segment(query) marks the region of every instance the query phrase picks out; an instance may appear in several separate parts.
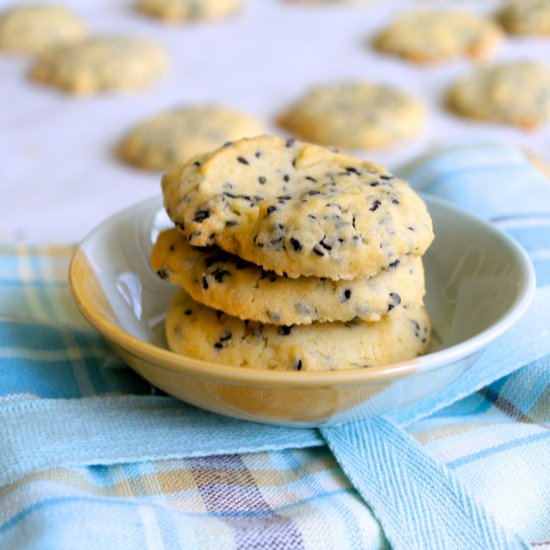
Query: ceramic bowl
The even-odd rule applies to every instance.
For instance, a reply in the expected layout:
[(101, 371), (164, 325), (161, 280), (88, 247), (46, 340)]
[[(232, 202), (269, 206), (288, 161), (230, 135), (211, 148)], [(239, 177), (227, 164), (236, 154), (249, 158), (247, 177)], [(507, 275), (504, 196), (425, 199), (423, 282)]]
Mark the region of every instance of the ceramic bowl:
[(70, 285), (79, 308), (92, 325), (105, 336), (116, 353), (132, 368), (151, 383), (168, 393), (198, 407), (233, 417), (290, 426), (316, 426), (340, 423), (389, 412), (424, 399), (441, 390), (471, 367), (487, 345), (511, 326), (526, 310), (534, 291), (534, 272), (527, 255), (515, 242), (490, 224), (440, 200), (424, 196), (433, 220), (436, 237), (425, 258), (427, 292), (425, 301), (433, 323), (433, 341), (429, 355), (392, 365), (358, 370), (326, 372), (286, 372), (226, 366), (175, 354), (167, 349), (163, 328), (165, 311), (177, 288), (159, 278), (149, 266), (149, 254), (158, 232), (171, 225), (158, 198), (147, 200), (118, 213), (96, 228), (77, 248), (70, 267)]

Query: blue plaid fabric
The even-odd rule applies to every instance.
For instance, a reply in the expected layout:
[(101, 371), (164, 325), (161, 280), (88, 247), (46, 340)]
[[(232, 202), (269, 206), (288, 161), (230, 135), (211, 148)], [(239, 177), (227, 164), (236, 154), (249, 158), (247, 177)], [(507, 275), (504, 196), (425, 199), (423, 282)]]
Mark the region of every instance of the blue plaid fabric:
[(399, 170), (419, 189), (439, 195), (498, 223), (522, 243), (535, 262), (539, 284), (534, 303), (522, 321), (488, 350), (479, 363), (440, 395), (391, 415), (341, 427), (320, 430), (292, 430), (227, 419), (191, 407), (159, 393), (115, 357), (98, 334), (85, 324), (72, 303), (65, 280), (70, 248), (0, 247), (0, 548), (378, 548), (517, 548), (550, 546), (550, 287), (550, 184), (516, 149), (494, 144), (474, 144), (439, 151)]

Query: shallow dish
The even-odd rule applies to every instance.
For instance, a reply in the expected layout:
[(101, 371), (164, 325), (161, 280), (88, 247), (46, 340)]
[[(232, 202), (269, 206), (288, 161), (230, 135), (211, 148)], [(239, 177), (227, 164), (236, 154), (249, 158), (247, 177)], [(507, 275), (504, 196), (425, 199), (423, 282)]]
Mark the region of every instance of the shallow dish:
[(74, 254), (69, 273), (70, 285), (79, 308), (93, 326), (104, 335), (117, 354), (142, 376), (159, 388), (189, 403), (218, 413), (245, 419), (293, 426), (315, 426), (345, 422), (388, 412), (416, 402), (438, 392), (472, 366), (488, 344), (510, 327), (525, 311), (534, 293), (534, 271), (526, 254), (514, 241), (488, 223), (437, 199), (424, 197), (434, 222), (435, 239), (425, 258), (427, 295), (425, 301), (433, 322), (433, 342), (429, 355), (389, 366), (327, 373), (266, 371), (225, 366), (178, 355), (167, 349), (163, 328), (164, 313), (177, 288), (160, 279), (149, 266), (149, 254), (158, 233), (171, 225), (157, 197), (131, 207), (108, 219), (85, 238)]

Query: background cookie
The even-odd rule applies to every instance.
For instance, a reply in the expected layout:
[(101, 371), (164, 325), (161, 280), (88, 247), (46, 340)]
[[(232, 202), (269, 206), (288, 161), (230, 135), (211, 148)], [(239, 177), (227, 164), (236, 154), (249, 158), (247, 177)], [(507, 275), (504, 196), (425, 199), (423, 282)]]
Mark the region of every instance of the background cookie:
[(321, 86), (312, 89), (302, 98), (278, 118), (278, 123), (284, 128), (304, 139), (325, 145), (355, 149), (376, 149), (390, 147), (418, 135), (425, 124), (425, 110), (420, 101), (408, 94), (392, 87), (380, 84), (362, 82)]
[(507, 31), (514, 34), (537, 35), (550, 35), (550, 0), (511, 0), (504, 8), (497, 17)]
[(424, 308), (404, 311), (402, 315), (387, 317), (376, 323), (367, 323), (360, 321), (345, 323), (316, 323), (311, 325), (289, 326), (276, 326), (245, 321), (227, 315), (193, 301), (187, 293), (181, 292), (174, 299), (168, 311), (166, 321), (166, 337), (171, 350), (181, 354), (217, 363), (247, 368), (279, 370), (326, 371), (365, 368), (397, 362), (413, 358), (428, 351), (430, 336), (430, 321)]
[(38, 58), (30, 73), (32, 79), (75, 94), (90, 94), (105, 91), (134, 91), (148, 86), (165, 71), (168, 61), (163, 50), (155, 44), (144, 40), (126, 37), (102, 37), (84, 40), (79, 42), (51, 48)]
[(465, 55), (478, 58), (487, 56), (495, 50), (502, 40), (502, 33), (499, 27), (491, 21), (465, 11), (457, 10), (422, 10), (407, 13), (399, 17), (377, 36), (373, 44), (378, 50), (401, 56), (413, 61), (426, 62), (443, 60)]
[(199, 157), (163, 176), (162, 182), (165, 208), (170, 218), (194, 246), (206, 246), (216, 244), (227, 251), (281, 275), (290, 277), (311, 276), (347, 279), (370, 276), (384, 268), (390, 268), (407, 255), (418, 256), (423, 254), (433, 239), (431, 220), (424, 204), (407, 183), (394, 177), (378, 165), (347, 156), (319, 146), (273, 137), (263, 136), (258, 138), (244, 139)]
[(160, 234), (151, 254), (152, 267), (161, 277), (184, 288), (196, 301), (239, 318), (280, 325), (307, 324), (314, 322), (349, 321), (357, 318), (369, 322), (377, 321), (386, 314), (394, 315), (403, 308), (420, 307), (425, 290), (422, 260), (418, 258), (401, 262), (394, 269), (381, 272), (369, 279), (357, 279), (350, 281), (336, 281), (311, 277), (296, 279), (280, 277), (255, 265), (228, 254), (215, 247), (203, 249), (191, 247), (179, 231), (173, 229)]
[(185, 162), (197, 154), (213, 150), (228, 141), (248, 136), (253, 136), (263, 133), (262, 123), (253, 117), (232, 109), (214, 105), (197, 105), (172, 110), (147, 120), (129, 132), (118, 148), (119, 156), (126, 161), (136, 166), (151, 169), (167, 169), (178, 163)]
[(238, 11), (241, 5), (240, 0), (139, 0), (136, 7), (142, 12), (163, 19), (172, 21), (181, 20), (211, 20), (223, 18), (231, 15)]
[(539, 63), (526, 61), (518, 61), (480, 67), (451, 88), (448, 95), (448, 106), (458, 113), (471, 118), (512, 124), (527, 128), (533, 128), (550, 117), (550, 68)]
[(40, 52), (45, 48), (53, 45), (78, 40), (86, 35), (85, 25), (75, 16), (64, 8), (56, 6), (35, 6), (31, 5), (14, 8), (0, 14), (0, 50), (27, 53), (33, 53)]

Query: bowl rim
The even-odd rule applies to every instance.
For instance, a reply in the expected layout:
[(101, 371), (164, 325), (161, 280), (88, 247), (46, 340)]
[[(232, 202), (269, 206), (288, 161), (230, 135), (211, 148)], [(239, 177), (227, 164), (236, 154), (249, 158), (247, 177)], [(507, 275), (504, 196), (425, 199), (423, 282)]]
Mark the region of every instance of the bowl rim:
[(294, 387), (322, 387), (354, 383), (379, 383), (417, 373), (426, 373), (439, 369), (482, 350), (491, 342), (506, 331), (524, 314), (532, 299), (535, 291), (535, 271), (528, 254), (514, 239), (488, 221), (470, 213), (448, 201), (430, 195), (420, 194), (425, 202), (450, 209), (483, 226), (486, 230), (504, 241), (516, 259), (524, 276), (516, 299), (502, 317), (489, 327), (472, 337), (451, 347), (408, 360), (383, 366), (337, 371), (281, 371), (239, 367), (220, 364), (181, 355), (146, 342), (128, 333), (105, 317), (89, 298), (79, 284), (75, 272), (78, 255), (85, 254), (85, 246), (107, 226), (133, 209), (160, 201), (158, 196), (138, 202), (110, 216), (88, 233), (75, 249), (69, 265), (69, 285), (78, 308), (91, 325), (107, 339), (138, 358), (147, 359), (158, 367), (199, 378), (218, 379), (243, 384)]

